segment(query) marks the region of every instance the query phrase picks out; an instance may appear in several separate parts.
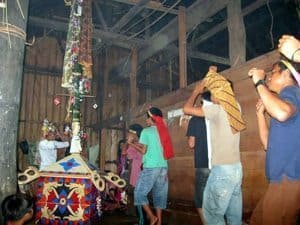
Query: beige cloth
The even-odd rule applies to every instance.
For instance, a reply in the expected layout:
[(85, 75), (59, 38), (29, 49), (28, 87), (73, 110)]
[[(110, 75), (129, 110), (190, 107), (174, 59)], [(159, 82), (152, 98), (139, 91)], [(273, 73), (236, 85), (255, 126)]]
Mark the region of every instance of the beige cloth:
[(223, 108), (218, 104), (213, 104), (208, 106), (203, 107), (205, 118), (209, 120), (210, 124), (210, 133), (212, 149), (212, 154), (211, 156), (212, 160), (211, 162), (213, 166), (218, 165), (234, 164), (240, 162), (240, 151), (239, 147), (240, 143), (240, 132), (233, 133), (228, 120), (227, 119), (227, 114)]
[(237, 100), (236, 100), (232, 89), (229, 82), (221, 75), (215, 72), (208, 72), (205, 77), (204, 79), (205, 81), (205, 85), (212, 95), (219, 100), (220, 104), (225, 111), (226, 111), (228, 120), (233, 131), (233, 133), (241, 131), (245, 129), (246, 128), (245, 123), (242, 117), (241, 112), (239, 108)]

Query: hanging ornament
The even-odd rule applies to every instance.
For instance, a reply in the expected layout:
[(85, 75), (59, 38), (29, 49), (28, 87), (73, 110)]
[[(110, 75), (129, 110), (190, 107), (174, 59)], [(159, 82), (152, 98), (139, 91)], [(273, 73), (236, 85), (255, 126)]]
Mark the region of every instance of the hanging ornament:
[(84, 79), (84, 83), (83, 84), (84, 88), (84, 92), (87, 93), (89, 93), (91, 89), (91, 83), (89, 79)]
[(97, 109), (98, 107), (97, 103), (94, 103), (93, 105), (93, 109)]
[(76, 97), (72, 96), (70, 98), (70, 103), (73, 105), (75, 102), (75, 98)]
[(61, 102), (61, 99), (60, 98), (56, 96), (53, 100), (54, 105), (58, 106)]

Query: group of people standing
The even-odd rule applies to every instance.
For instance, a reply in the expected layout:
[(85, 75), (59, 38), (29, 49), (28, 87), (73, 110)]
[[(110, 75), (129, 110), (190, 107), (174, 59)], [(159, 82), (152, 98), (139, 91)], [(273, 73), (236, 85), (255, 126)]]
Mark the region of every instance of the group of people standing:
[[(242, 225), (242, 182), (243, 172), (240, 157), (240, 132), (246, 128), (242, 115), (241, 108), (235, 97), (231, 82), (218, 73), (216, 67), (211, 66), (205, 78), (195, 85), (195, 89), (184, 105), (183, 110), (186, 115), (194, 116), (190, 119), (187, 133), (189, 146), (194, 149), (195, 161), (195, 204), (203, 225)], [(266, 153), (266, 176), (269, 182), (267, 190), (254, 211), (250, 221), (250, 225), (295, 225), (300, 209), (300, 134), (297, 130), (300, 126), (300, 81), (299, 68), (300, 42), (292, 36), (284, 35), (279, 42), (279, 50), (285, 58), (274, 64), (270, 75), (261, 69), (253, 68), (247, 73), (253, 82), (259, 97), (256, 109), (259, 135)], [(143, 207), (152, 225), (162, 225), (162, 209), (166, 209), (168, 187), (167, 172), (167, 158), (164, 154), (168, 148), (172, 148), (169, 135), (162, 135), (161, 129), (167, 134), (166, 126), (162, 129), (162, 113), (160, 109), (153, 107), (147, 112), (147, 123), (148, 127), (143, 129), (139, 139), (128, 135), (128, 144), (142, 155), (142, 167), (134, 190), (134, 204)], [(147, 197), (151, 189), (155, 213), (151, 211)], [(199, 97), (203, 99), (199, 105), (195, 104)]]
[[(133, 124), (129, 126), (127, 137), (127, 142), (128, 146), (126, 153), (129, 159), (132, 159), (132, 166), (130, 179), (130, 183), (134, 188), (134, 204), (137, 208), (139, 219), (139, 225), (143, 225), (145, 221), (144, 214), (146, 214), (149, 220), (150, 225), (162, 225), (162, 210), (167, 207), (168, 185), (168, 165), (167, 160), (173, 157), (173, 149), (169, 133), (166, 125), (164, 121), (162, 112), (159, 108), (151, 107), (146, 114), (146, 121), (147, 127), (145, 128), (138, 124)], [(149, 204), (148, 195), (151, 191), (155, 212), (153, 212)], [(137, 156), (134, 152), (138, 152)]]
[[(300, 77), (299, 70), (300, 42), (293, 36), (284, 35), (279, 42), (279, 50), (285, 58), (273, 64), (270, 76), (266, 74), (264, 70), (253, 68), (247, 73), (253, 82), (259, 97), (256, 109), (259, 135), (264, 148), (267, 152), (266, 159), (266, 176), (269, 182), (268, 188), (253, 213), (250, 221), (250, 225), (296, 225), (300, 210), (300, 134), (297, 130), (300, 126)], [(229, 81), (217, 74), (215, 67), (210, 67), (209, 71), (205, 78), (197, 84), (192, 94), (183, 107), (185, 113), (194, 116), (190, 121), (187, 133), (190, 147), (194, 147), (196, 172), (195, 179), (195, 203), (203, 224), (211, 225), (242, 224), (242, 193), (241, 189), (242, 179), (242, 168), (239, 149), (240, 133), (245, 127), (238, 111), (241, 112), (239, 105), (236, 101)], [(195, 106), (196, 99), (206, 94), (204, 90), (210, 91), (212, 105), (205, 105)], [(199, 163), (199, 154), (206, 159), (211, 152), (211, 168), (207, 162)], [(208, 141), (206, 134), (210, 134)], [(211, 151), (209, 145), (211, 141)], [(209, 176), (206, 171), (210, 171)], [(204, 117), (209, 123), (205, 122)]]
[[(211, 225), (242, 225), (242, 167), (240, 157), (240, 132), (246, 128), (242, 115), (240, 106), (236, 99), (231, 83), (217, 72), (217, 67), (211, 66), (205, 78), (195, 85), (195, 89), (184, 105), (183, 110), (185, 114), (193, 116), (189, 123), (187, 133), (189, 146), (195, 150), (195, 204), (201, 218), (202, 224)], [(274, 63), (270, 76), (260, 69), (252, 68), (248, 74), (253, 82), (259, 97), (256, 109), (259, 135), (266, 152), (266, 176), (269, 182), (266, 192), (254, 211), (250, 223), (252, 225), (295, 225), (300, 209), (300, 134), (298, 130), (300, 126), (300, 77), (299, 73), (300, 53), (300, 42), (292, 36), (284, 35), (279, 42), (279, 50), (286, 58)], [(174, 156), (171, 140), (161, 110), (155, 107), (150, 107), (146, 114), (147, 128), (135, 123), (129, 127), (127, 138), (128, 147), (125, 153), (135, 162), (133, 175), (129, 182), (134, 188), (134, 204), (137, 208), (139, 213), (139, 225), (144, 225), (143, 210), (146, 214), (150, 225), (162, 225), (162, 210), (167, 207), (168, 184), (168, 165), (167, 160)], [(9, 196), (2, 202), (2, 212), (6, 221), (18, 221), (22, 224), (33, 216), (32, 203), (23, 196), (16, 196)], [(54, 149), (68, 146), (68, 141), (64, 145), (54, 140), (54, 134), (49, 129), (39, 147), (41, 154), (45, 151), (46, 158), (42, 159), (41, 169), (52, 159), (48, 153), (48, 148)], [(149, 203), (148, 195), (152, 190), (154, 213)], [(199, 98), (203, 99), (199, 105), (194, 104)]]

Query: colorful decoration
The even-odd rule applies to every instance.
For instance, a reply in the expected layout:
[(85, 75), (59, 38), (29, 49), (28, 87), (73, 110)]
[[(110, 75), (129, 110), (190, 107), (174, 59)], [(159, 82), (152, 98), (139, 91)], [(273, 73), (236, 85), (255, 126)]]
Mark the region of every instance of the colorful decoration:
[(36, 223), (39, 224), (76, 225), (99, 225), (99, 217), (102, 213), (102, 201), (101, 197), (106, 187), (105, 182), (107, 182), (119, 188), (125, 188), (126, 182), (114, 173), (101, 173), (99, 174), (91, 164), (79, 154), (72, 154), (49, 166), (40, 171), (33, 167), (28, 168), (25, 172), (19, 174), (18, 179), (19, 186), (22, 187), (26, 184), (38, 179), (37, 183), (36, 198), (37, 196), (36, 207)]
[(54, 132), (56, 131), (56, 127), (50, 122), (49, 123), (48, 119), (44, 119), (42, 127), (42, 132), (44, 137), (45, 136), (50, 132)]
[(85, 0), (82, 5), (83, 9), (82, 21), (81, 26), (80, 44), (79, 55), (79, 62), (83, 67), (83, 76), (88, 79), (92, 79), (92, 0)]
[(57, 106), (61, 103), (61, 99), (59, 97), (56, 97), (53, 99), (53, 103)]
[(93, 109), (97, 109), (98, 108), (98, 104), (96, 103), (93, 104)]
[(100, 195), (100, 193), (89, 179), (83, 178), (74, 178), (52, 177), (41, 177), (38, 181), (37, 199), (36, 210), (37, 211), (36, 216), (38, 224), (70, 224), (74, 225), (79, 224), (85, 225), (86, 224), (93, 224), (92, 221), (97, 221), (98, 217), (96, 197)]

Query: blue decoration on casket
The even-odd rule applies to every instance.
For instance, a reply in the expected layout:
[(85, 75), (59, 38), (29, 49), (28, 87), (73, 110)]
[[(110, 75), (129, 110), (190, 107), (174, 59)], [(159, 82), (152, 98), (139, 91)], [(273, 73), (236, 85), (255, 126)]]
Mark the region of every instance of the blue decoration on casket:
[(77, 162), (76, 162), (74, 158), (71, 158), (70, 160), (63, 162), (59, 163), (60, 167), (61, 165), (65, 171), (71, 170), (72, 168), (80, 166), (81, 165)]

